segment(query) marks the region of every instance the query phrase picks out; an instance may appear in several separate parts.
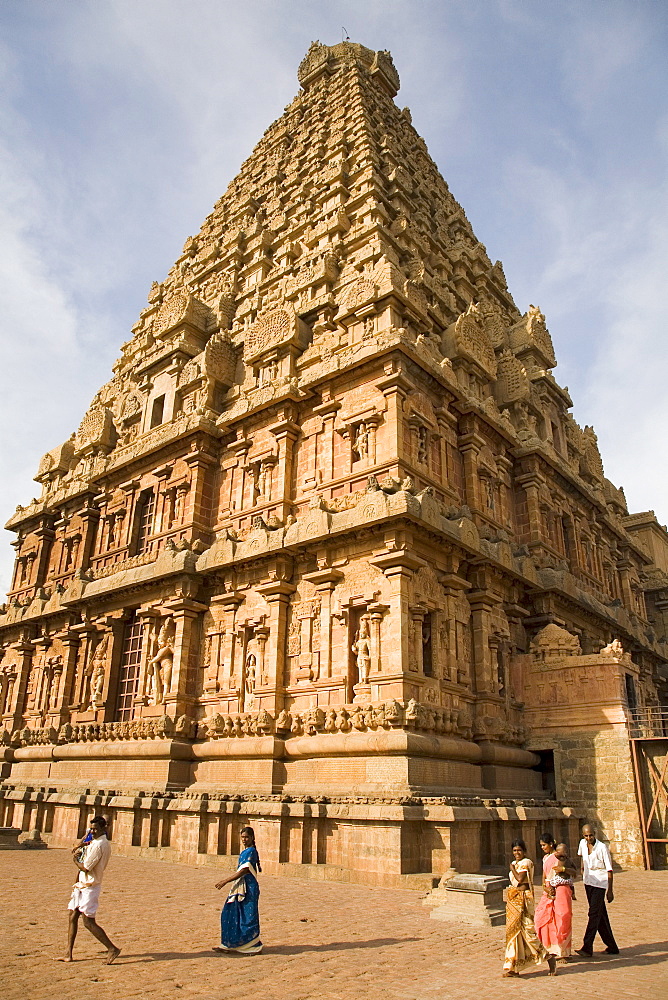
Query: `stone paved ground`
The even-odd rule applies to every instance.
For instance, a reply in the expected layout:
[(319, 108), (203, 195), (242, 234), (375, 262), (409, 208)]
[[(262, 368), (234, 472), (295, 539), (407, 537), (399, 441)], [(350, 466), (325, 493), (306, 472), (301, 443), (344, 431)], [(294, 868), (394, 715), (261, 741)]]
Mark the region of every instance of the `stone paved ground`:
[[(597, 956), (591, 961), (575, 960), (549, 980), (543, 967), (516, 980), (500, 979), (504, 928), (477, 930), (430, 919), (417, 893), (297, 879), (262, 877), (261, 931), (266, 950), (259, 957), (217, 956), (209, 948), (217, 942), (218, 914), (223, 895), (212, 888), (219, 870), (114, 857), (108, 870), (98, 919), (124, 950), (116, 965), (105, 967), (98, 943), (81, 929), (72, 966), (53, 961), (65, 946), (66, 906), (74, 868), (65, 849), (31, 852), (0, 852), (0, 882), (4, 911), (0, 921), (0, 1000), (135, 1000), (142, 997), (163, 1000), (311, 1000), (367, 1000), (429, 1000), (442, 998), (487, 1000), (521, 996), (523, 1000), (572, 1000), (575, 994), (595, 1000), (668, 997), (668, 872), (622, 873), (616, 879), (618, 894), (610, 915), (622, 952), (619, 957)], [(576, 942), (580, 944), (586, 909), (581, 885), (575, 912)]]

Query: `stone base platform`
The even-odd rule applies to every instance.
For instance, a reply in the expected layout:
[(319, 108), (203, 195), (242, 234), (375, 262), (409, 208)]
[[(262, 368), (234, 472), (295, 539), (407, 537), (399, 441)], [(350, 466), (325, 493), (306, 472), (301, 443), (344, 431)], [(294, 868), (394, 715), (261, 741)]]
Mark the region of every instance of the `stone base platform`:
[(0, 827), (0, 850), (13, 850), (22, 849), (22, 846), (19, 842), (19, 837), (22, 829), (13, 827)]
[(478, 874), (456, 874), (430, 892), (422, 903), (433, 908), (430, 917), (440, 920), (451, 920), (474, 926), (497, 926), (505, 923), (505, 907), (502, 893), (508, 884), (508, 878)]
[(254, 828), (265, 872), (325, 880), (350, 881), (385, 887), (430, 890), (445, 873), (506, 867), (512, 839), (522, 837), (537, 850), (538, 835), (546, 827), (568, 843), (577, 843), (579, 817), (568, 807), (552, 802), (529, 800), (487, 800), (476, 797), (379, 797), (306, 795), (245, 795), (183, 790), (179, 792), (122, 789), (66, 788), (6, 784), (0, 787), (0, 821), (27, 832), (35, 829), (48, 845), (71, 846), (85, 831), (93, 814), (100, 813), (107, 817), (115, 852), (136, 857), (180, 861), (195, 865), (229, 865), (240, 850), (239, 835), (244, 824)]

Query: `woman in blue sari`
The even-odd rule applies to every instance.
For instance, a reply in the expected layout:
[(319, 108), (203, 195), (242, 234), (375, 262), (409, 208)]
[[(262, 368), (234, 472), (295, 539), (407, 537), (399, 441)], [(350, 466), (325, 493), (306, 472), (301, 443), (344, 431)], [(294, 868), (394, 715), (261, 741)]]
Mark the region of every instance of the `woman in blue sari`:
[(255, 844), (254, 830), (245, 826), (240, 835), (243, 848), (239, 857), (238, 867), (235, 873), (216, 884), (215, 888), (220, 889), (229, 883), (233, 883), (221, 913), (221, 945), (214, 948), (215, 951), (232, 951), (244, 954), (259, 954), (263, 947), (260, 939), (259, 910), (258, 906), (260, 891), (257, 874), (261, 869), (259, 856)]

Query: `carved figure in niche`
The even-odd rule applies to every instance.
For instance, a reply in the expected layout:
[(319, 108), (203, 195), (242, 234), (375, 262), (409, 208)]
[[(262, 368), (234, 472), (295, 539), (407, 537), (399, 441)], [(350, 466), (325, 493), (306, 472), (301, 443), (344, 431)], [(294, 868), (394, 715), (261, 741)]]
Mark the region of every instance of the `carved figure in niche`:
[(369, 454), (370, 432), (365, 422), (363, 422), (358, 425), (355, 435), (353, 446), (353, 455), (355, 460), (365, 460)]
[(252, 466), (252, 470), (253, 482), (252, 486), (253, 494), (253, 506), (263, 500), (269, 500), (271, 489), (271, 469), (269, 463), (264, 462), (258, 462)]
[(500, 696), (505, 696), (506, 690), (506, 674), (504, 658), (501, 649), (496, 649), (496, 657), (497, 689)]
[(258, 386), (273, 385), (276, 381), (278, 377), (278, 365), (276, 361), (271, 361), (260, 369), (258, 375)]
[(62, 673), (62, 656), (51, 657), (47, 662), (48, 670), (48, 678), (49, 682), (46, 686), (44, 710), (55, 709), (58, 703), (60, 684)]
[(0, 673), (0, 715), (3, 715), (11, 710), (13, 690), (16, 677), (16, 667), (12, 665), (6, 665)]
[(171, 688), (174, 650), (173, 621), (169, 620), (163, 623), (158, 638), (158, 650), (154, 657), (149, 661), (147, 672), (150, 686), (149, 697), (153, 704), (162, 704)]
[(257, 662), (255, 654), (249, 653), (246, 658), (244, 682), (244, 708), (248, 710), (252, 709), (254, 702), (254, 698), (256, 682)]
[(115, 514), (108, 515), (108, 533), (107, 548), (110, 549), (114, 548), (116, 544), (116, 538), (117, 518)]
[(94, 702), (94, 678), (102, 674), (102, 685), (104, 681), (104, 676), (107, 661), (109, 641), (109, 633), (104, 633), (98, 642), (94, 652), (84, 669), (81, 705), (84, 710), (89, 710), (98, 707)]
[(93, 671), (91, 683), (92, 692), (89, 709), (94, 709), (98, 707), (102, 704), (104, 684), (105, 680), (105, 670), (102, 663), (97, 663)]
[(426, 427), (421, 425), (417, 429), (417, 461), (425, 464), (427, 463), (428, 455), (428, 431)]
[(431, 614), (426, 614), (421, 626), (422, 658), (424, 675), (433, 676), (433, 658), (432, 635), (432, 627)]
[(267, 463), (262, 463), (259, 470), (258, 481), (258, 487), (259, 497), (265, 499), (270, 499), (270, 468)]
[(358, 673), (358, 683), (367, 684), (371, 661), (371, 647), (368, 618), (364, 617), (360, 621), (360, 625), (356, 633), (355, 640), (351, 647), (352, 651), (356, 658), (356, 662)]

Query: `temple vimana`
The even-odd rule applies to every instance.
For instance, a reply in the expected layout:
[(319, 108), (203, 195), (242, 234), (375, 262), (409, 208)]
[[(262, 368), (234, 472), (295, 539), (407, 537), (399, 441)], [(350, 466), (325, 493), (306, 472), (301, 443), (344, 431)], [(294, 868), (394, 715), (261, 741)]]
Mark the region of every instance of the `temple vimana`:
[(155, 283), (108, 381), (95, 395), (75, 434), (43, 455), (36, 477), (43, 493), (9, 518), (17, 558), (11, 590), (0, 614), (0, 825), (38, 831), (51, 844), (71, 844), (96, 809), (110, 818), (116, 851), (203, 864), (236, 853), (242, 823), (253, 824), (266, 870), (401, 886), (427, 887), (448, 872), (489, 872), (506, 862), (512, 837), (533, 844), (544, 826), (574, 846), (581, 821), (594, 821), (622, 866), (642, 865), (642, 848), (629, 739), (629, 716), (667, 703), (668, 535), (651, 513), (629, 514), (623, 491), (606, 479), (594, 431), (573, 419), (568, 391), (556, 382), (553, 343), (539, 306), (514, 303), (500, 262), (492, 263), (396, 97), (400, 80), (389, 53), (349, 42), (328, 46), (315, 42), (298, 68), (300, 91), (262, 138), (163, 281)]

